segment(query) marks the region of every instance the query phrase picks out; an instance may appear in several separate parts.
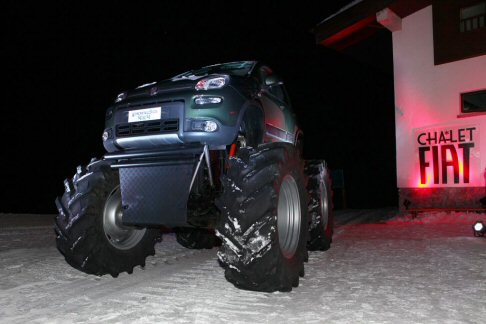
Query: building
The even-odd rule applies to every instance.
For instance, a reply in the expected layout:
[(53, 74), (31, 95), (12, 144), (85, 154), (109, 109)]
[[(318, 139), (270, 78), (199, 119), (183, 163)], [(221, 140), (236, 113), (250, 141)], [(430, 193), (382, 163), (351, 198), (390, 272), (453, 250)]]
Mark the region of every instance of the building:
[(315, 26), (314, 33), (318, 44), (342, 51), (360, 42), (365, 42), (377, 30), (385, 28), (392, 32), (395, 104), (397, 179), (400, 209), (415, 209), (443, 208), (452, 209), (480, 209), (486, 206), (486, 0), (356, 0)]

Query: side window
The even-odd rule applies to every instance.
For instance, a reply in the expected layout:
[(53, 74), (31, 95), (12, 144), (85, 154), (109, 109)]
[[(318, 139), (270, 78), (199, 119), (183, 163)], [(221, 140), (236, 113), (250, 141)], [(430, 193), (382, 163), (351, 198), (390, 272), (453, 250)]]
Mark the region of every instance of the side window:
[(285, 97), (284, 92), (281, 85), (275, 84), (277, 85), (274, 85), (269, 88), (269, 92), (279, 100), (283, 102), (285, 102)]
[[(269, 93), (280, 101), (288, 105), (290, 105), (290, 101), (289, 101), (287, 93), (284, 86), (280, 81), (278, 84), (275, 84), (269, 87), (268, 90)], [(273, 73), (272, 69), (266, 66), (261, 66), (259, 70), (259, 76), (262, 81), (260, 82), (264, 83), (264, 80), (269, 76), (273, 75)]]
[(290, 101), (289, 101), (287, 93), (283, 85), (284, 84), (278, 84), (273, 86), (269, 88), (270, 93), (274, 96), (279, 100), (284, 103), (288, 105), (290, 105)]
[(264, 83), (264, 81), (266, 78), (268, 76), (272, 74), (273, 74), (273, 72), (269, 67), (265, 66), (261, 66), (259, 70), (259, 77), (262, 83)]

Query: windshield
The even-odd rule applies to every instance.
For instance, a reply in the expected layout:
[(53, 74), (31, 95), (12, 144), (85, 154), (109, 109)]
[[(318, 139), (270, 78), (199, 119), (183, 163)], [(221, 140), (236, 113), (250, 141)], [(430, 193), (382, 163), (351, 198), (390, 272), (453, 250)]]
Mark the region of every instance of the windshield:
[(239, 62), (234, 62), (219, 64), (203, 67), (202, 68), (185, 72), (174, 77), (171, 79), (196, 79), (204, 76), (210, 74), (225, 74), (239, 76), (244, 76), (250, 73), (255, 63), (254, 61), (237, 61)]

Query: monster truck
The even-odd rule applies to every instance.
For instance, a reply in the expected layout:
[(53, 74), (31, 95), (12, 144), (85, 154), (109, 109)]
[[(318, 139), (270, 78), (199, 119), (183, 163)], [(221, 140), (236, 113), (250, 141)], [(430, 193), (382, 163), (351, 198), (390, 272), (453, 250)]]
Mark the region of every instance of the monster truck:
[(298, 286), (299, 276), (303, 276), (308, 250), (325, 250), (330, 246), (333, 230), (330, 179), (325, 162), (317, 160), (305, 162), (301, 159), (303, 134), (298, 127), (283, 83), (268, 65), (254, 61), (241, 61), (208, 66), (180, 74), (167, 80), (145, 84), (133, 90), (120, 93), (106, 112), (105, 128), (102, 137), (107, 152), (101, 160), (94, 159), (85, 167), (79, 165), (73, 178), (64, 180), (65, 193), (55, 201), (59, 212), (55, 219), (56, 246), (71, 266), (89, 274), (117, 276), (121, 272), (132, 273), (134, 266), (144, 266), (146, 257), (154, 254), (154, 245), (161, 238), (161, 227), (173, 229), (179, 243), (189, 248), (210, 248), (220, 244), (218, 257), (225, 270), (225, 277), (238, 288), (261, 291), (288, 291)]

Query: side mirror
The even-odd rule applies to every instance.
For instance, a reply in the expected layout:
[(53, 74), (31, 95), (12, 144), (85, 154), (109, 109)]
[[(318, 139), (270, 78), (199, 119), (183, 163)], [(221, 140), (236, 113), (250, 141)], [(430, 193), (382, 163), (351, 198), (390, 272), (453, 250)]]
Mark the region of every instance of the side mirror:
[(280, 82), (279, 78), (275, 75), (270, 75), (265, 78), (265, 85), (270, 86), (277, 84)]

